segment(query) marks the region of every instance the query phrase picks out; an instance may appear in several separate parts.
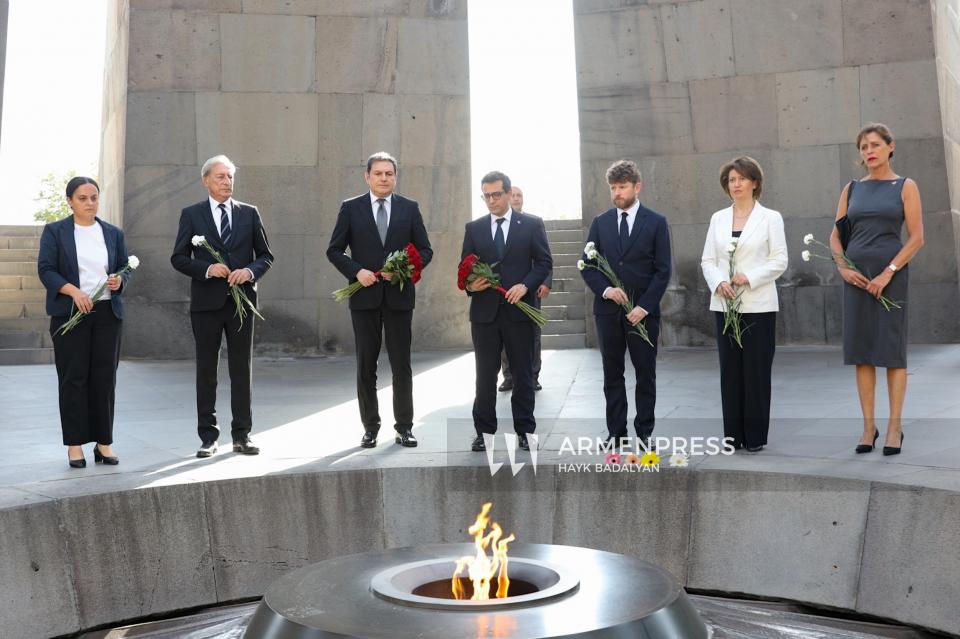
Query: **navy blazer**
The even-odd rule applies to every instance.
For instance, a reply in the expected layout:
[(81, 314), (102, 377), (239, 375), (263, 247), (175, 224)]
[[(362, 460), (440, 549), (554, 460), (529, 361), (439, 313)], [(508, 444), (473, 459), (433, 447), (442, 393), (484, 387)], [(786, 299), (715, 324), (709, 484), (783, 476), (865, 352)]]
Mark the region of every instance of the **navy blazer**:
[[(503, 259), (498, 263), (489, 214), (466, 224), (461, 259), (470, 254), (476, 254), (480, 261), (493, 266), (494, 272), (500, 275), (502, 287), (508, 290), (517, 283), (523, 283), (529, 290), (522, 300), (533, 306), (537, 305), (536, 290), (551, 274), (553, 263), (545, 228), (542, 219), (534, 215), (512, 213)], [(523, 322), (532, 322), (521, 310), (506, 302), (502, 294), (491, 288), (476, 293), (466, 292), (471, 299), (470, 322), (490, 323), (496, 320), (498, 311), (502, 308), (510, 321)]]
[[(594, 218), (588, 234), (588, 242), (593, 241), (597, 251), (607, 259), (614, 271), (622, 281), (635, 306), (643, 308), (650, 315), (656, 317), (660, 315), (660, 302), (667, 288), (671, 272), (671, 250), (667, 222), (665, 217), (641, 205), (638, 210), (626, 249), (622, 254), (620, 250), (619, 228), (620, 222), (618, 209), (612, 208)], [(580, 272), (583, 278), (595, 295), (593, 313), (601, 315), (619, 313), (622, 308), (618, 303), (602, 298), (604, 290), (612, 284), (597, 269), (587, 268)], [(585, 253), (581, 258), (587, 260)]]
[[(326, 254), (329, 261), (352, 283), (356, 281), (356, 275), (362, 268), (375, 272), (381, 269), (389, 253), (404, 249), (410, 242), (416, 247), (422, 258), (424, 268), (431, 262), (433, 253), (418, 203), (395, 193), (391, 195), (390, 216), (385, 242), (381, 241), (376, 223), (369, 192), (342, 202)], [(349, 298), (349, 308), (356, 310), (372, 310), (384, 304), (393, 310), (412, 310), (415, 306), (416, 286), (406, 285), (402, 288), (387, 281), (378, 280), (375, 284), (363, 288)], [(351, 254), (344, 252), (349, 248)]]
[[(58, 292), (65, 284), (70, 283), (79, 288), (79, 269), (76, 245), (74, 234), (75, 224), (72, 215), (64, 219), (46, 224), (41, 236), (38, 258), (38, 274), (47, 291), (46, 310), (48, 315), (56, 317), (68, 317), (74, 312), (72, 297)], [(96, 217), (96, 222), (101, 225), (108, 256), (108, 273), (115, 274), (127, 264), (128, 259), (123, 233), (119, 228)], [(121, 275), (122, 283), (120, 289), (111, 292), (111, 307), (116, 318), (123, 320), (123, 304), (121, 295), (130, 276), (130, 271)]]
[(213, 248), (223, 257), (231, 271), (248, 267), (254, 275), (254, 281), (242, 284), (251, 302), (257, 304), (257, 284), (270, 268), (274, 261), (258, 209), (252, 205), (232, 200), (232, 210), (231, 237), (229, 246), (224, 246), (213, 219), (209, 198), (203, 200), (182, 210), (171, 262), (175, 269), (191, 278), (191, 311), (206, 311), (217, 310), (223, 307), (229, 294), (229, 286), (226, 278), (216, 277), (206, 278), (206, 271), (216, 261), (206, 248), (192, 246), (192, 236), (202, 235)]

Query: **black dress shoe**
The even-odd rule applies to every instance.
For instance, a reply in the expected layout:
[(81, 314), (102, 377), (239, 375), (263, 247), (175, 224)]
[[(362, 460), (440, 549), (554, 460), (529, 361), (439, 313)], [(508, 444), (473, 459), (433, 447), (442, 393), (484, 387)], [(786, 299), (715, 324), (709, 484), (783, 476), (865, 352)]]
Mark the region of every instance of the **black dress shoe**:
[(858, 454), (870, 453), (874, 450), (876, 442), (878, 438), (879, 433), (877, 429), (875, 429), (873, 438), (871, 444), (858, 444), (855, 449), (855, 452)]
[(762, 445), (758, 445), (760, 446), (746, 446), (746, 450), (749, 452), (753, 452), (753, 453), (761, 451), (765, 447)]
[(614, 435), (609, 433), (604, 436), (603, 443), (601, 446), (601, 452), (610, 450), (613, 448), (620, 448), (622, 441), (628, 439), (629, 437), (626, 433)]
[(530, 450), (529, 442), (528, 441), (527, 434), (523, 433), (518, 433), (517, 436), (519, 444), (520, 449), (526, 451)]
[(377, 432), (367, 430), (364, 434), (361, 440), (360, 447), (363, 448), (375, 448), (377, 444)]
[(882, 452), (883, 456), (889, 456), (896, 455), (901, 453), (902, 444), (904, 436), (901, 431), (901, 439), (900, 437), (901, 446), (896, 447), (892, 447), (884, 446)]
[(538, 391), (542, 390), (542, 386), (538, 380), (535, 380), (534, 389), (536, 391)]
[(471, 445), (471, 452), (482, 452), (486, 451), (485, 441), (482, 435), (477, 435), (473, 441)]
[(232, 448), (234, 452), (246, 455), (257, 455), (260, 453), (260, 449), (252, 443), (253, 442), (248, 438), (242, 440), (233, 442)]
[(86, 461), (84, 457), (82, 457), (78, 459), (68, 459), (68, 463), (71, 468), (86, 468)]
[(412, 433), (411, 429), (403, 429), (405, 430), (397, 431), (395, 439), (395, 443), (405, 447), (417, 447), (418, 441)]
[(513, 384), (512, 380), (506, 380), (499, 386), (498, 390), (501, 392), (507, 392), (513, 390)]
[(218, 448), (218, 444), (215, 440), (211, 442), (203, 442), (196, 454), (197, 458), (208, 458), (217, 453)]
[(108, 465), (119, 465), (119, 458), (116, 456), (107, 456), (100, 453), (98, 445), (94, 445), (94, 451), (95, 463), (102, 463)]

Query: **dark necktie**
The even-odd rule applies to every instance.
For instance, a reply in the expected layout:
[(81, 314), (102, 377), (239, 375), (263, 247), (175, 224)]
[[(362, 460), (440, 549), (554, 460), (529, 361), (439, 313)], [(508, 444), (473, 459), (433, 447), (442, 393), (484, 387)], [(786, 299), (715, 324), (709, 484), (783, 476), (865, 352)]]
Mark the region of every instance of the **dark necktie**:
[(222, 242), (224, 246), (228, 246), (231, 235), (231, 229), (228, 214), (224, 203), (220, 203), (218, 207), (221, 212), (220, 227), (221, 231), (220, 233)]
[(379, 235), (382, 243), (385, 244), (388, 226), (387, 213), (385, 207), (385, 199), (381, 198), (377, 200), (378, 206), (376, 217), (376, 223)]
[(621, 218), (619, 230), (620, 240), (620, 251), (622, 255), (625, 252), (629, 238), (629, 226), (627, 220), (628, 213), (625, 211), (621, 211)]
[(497, 226), (494, 237), (494, 242), (498, 257), (498, 260), (502, 260), (505, 252), (505, 241), (502, 224), (505, 220), (503, 217), (496, 220)]

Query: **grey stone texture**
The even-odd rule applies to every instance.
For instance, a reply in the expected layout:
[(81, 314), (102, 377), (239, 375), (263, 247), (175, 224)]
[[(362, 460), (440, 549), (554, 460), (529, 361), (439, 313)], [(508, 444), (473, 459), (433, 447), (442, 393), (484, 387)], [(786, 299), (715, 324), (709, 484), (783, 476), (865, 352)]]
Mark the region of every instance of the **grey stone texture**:
[[(130, 73), (109, 80), (102, 162), (118, 215), (126, 212), (127, 248), (150, 261), (128, 297), (130, 317), (123, 346), (127, 356), (193, 357), (186, 305), (190, 283), (168, 265), (181, 208), (206, 197), (199, 178), (199, 165), (214, 154), (225, 153), (238, 165), (235, 198), (259, 206), (277, 260), (259, 287), (265, 321), (255, 332), (259, 352), (307, 354), (353, 350), (353, 339), (347, 306), (333, 303), (328, 294), (347, 282), (328, 262), (324, 253), (342, 200), (366, 191), (362, 170), (368, 154), (385, 149), (400, 161), (399, 192), (419, 202), (438, 257), (419, 287), (415, 346), (461, 346), (469, 343), (465, 303), (448, 276), (459, 255), (463, 224), (469, 220), (469, 120), (466, 0), (314, 0), (266, 1), (115, 0), (110, 30), (116, 66)], [(123, 46), (130, 39), (129, 59)]]
[[(777, 339), (782, 343), (833, 343), (840, 338), (839, 279), (827, 264), (801, 262), (802, 238), (808, 232), (825, 241), (831, 230), (843, 184), (863, 176), (853, 142), (860, 127), (870, 120), (890, 125), (898, 142), (894, 169), (918, 182), (923, 202), (926, 243), (911, 265), (910, 336), (911, 342), (960, 341), (960, 325), (951, 317), (960, 299), (957, 273), (960, 256), (960, 102), (960, 44), (955, 24), (959, 9), (955, 0), (813, 0), (800, 4), (786, 0), (696, 0), (690, 1), (574, 0), (581, 140), (582, 216), (584, 227), (611, 205), (603, 173), (612, 161), (626, 157), (638, 161), (645, 179), (641, 200), (669, 220), (675, 273), (663, 303), (662, 344), (695, 345), (712, 343), (714, 330), (699, 264), (707, 222), (713, 212), (730, 204), (717, 181), (720, 166), (737, 155), (754, 156), (765, 170), (763, 204), (781, 212), (786, 222), (790, 265), (779, 283), (781, 306)], [(588, 316), (588, 344), (595, 345)]]
[(8, 20), (9, 0), (0, 0), (0, 119), (2, 119), (3, 91), (4, 84), (5, 62), (6, 43), (8, 26)]

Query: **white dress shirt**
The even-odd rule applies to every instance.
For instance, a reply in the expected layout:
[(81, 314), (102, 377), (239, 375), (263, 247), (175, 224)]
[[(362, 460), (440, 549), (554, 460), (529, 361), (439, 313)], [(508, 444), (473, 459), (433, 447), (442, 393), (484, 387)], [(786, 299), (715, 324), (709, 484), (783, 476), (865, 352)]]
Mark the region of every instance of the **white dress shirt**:
[[(511, 217), (513, 211), (509, 208), (502, 218), (505, 220), (501, 225), (505, 244), (508, 236)], [(497, 227), (497, 219), (502, 219), (490, 213), (491, 236), (495, 239)]]
[[(220, 226), (222, 213), (219, 207), (221, 203), (217, 202), (214, 198), (208, 196), (215, 227), (218, 233), (222, 236), (222, 230)], [(233, 207), (231, 198), (228, 198), (223, 204), (226, 209), (227, 217), (232, 233), (235, 228), (233, 221), (232, 212)], [(252, 283), (255, 279), (255, 275), (251, 269), (245, 268), (250, 275), (250, 280)], [(208, 280), (211, 276), (210, 271), (211, 266), (207, 268), (206, 277)]]
[(371, 192), (369, 194), (371, 201), (374, 222), (376, 223), (377, 214), (379, 206), (378, 199), (383, 199), (384, 201), (384, 206), (386, 213), (387, 223), (387, 227), (389, 227), (391, 217), (392, 201), (392, 194), (388, 195), (384, 198), (380, 198)]

